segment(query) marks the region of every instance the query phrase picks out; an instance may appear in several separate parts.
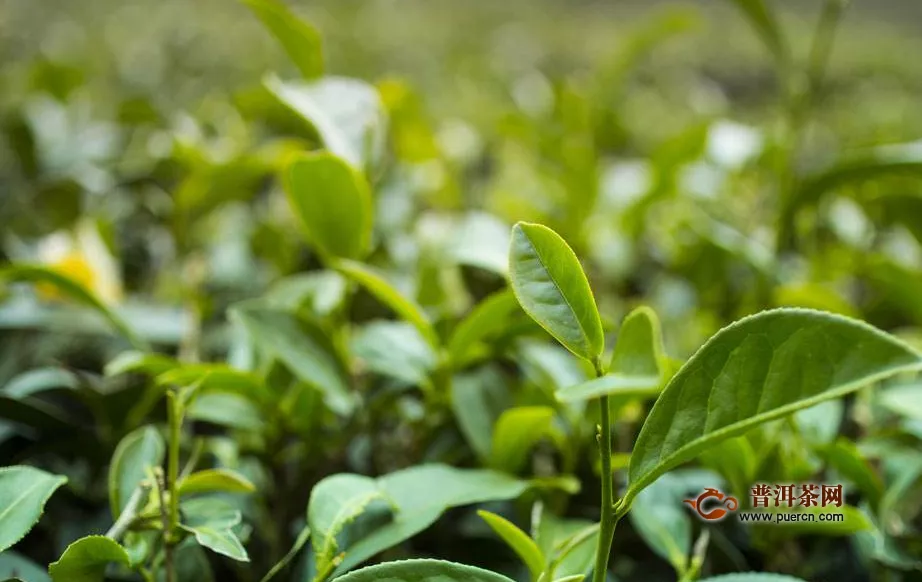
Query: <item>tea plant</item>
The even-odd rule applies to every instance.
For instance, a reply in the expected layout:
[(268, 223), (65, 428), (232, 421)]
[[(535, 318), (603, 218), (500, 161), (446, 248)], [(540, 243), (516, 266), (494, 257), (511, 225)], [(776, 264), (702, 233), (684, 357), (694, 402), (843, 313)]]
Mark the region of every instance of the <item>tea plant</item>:
[[(276, 0), (243, 1), (290, 59), (294, 80), (270, 74), (254, 89), (166, 128), (144, 116), (122, 129), (153, 149), (168, 134), (170, 151), (106, 167), (88, 151), (63, 164), (37, 120), (73, 115), (67, 71), (45, 64), (33, 77), (43, 96), (26, 100), (3, 129), (22, 175), (3, 179), (53, 201), (81, 192), (76, 216), (32, 216), (18, 201), (4, 252), (3, 299), (4, 356), (0, 369), (0, 483), (0, 577), (35, 582), (157, 581), (494, 581), (569, 582), (640, 578), (742, 582), (824, 579), (858, 572), (876, 580), (911, 580), (919, 571), (922, 476), (918, 275), (921, 157), (917, 143), (876, 146), (834, 156), (814, 142), (829, 77), (828, 62), (846, 2), (824, 1), (803, 60), (765, 1), (735, 0), (773, 59), (777, 100), (763, 131), (701, 115), (669, 135), (633, 135), (629, 93), (646, 89), (628, 80), (655, 44), (688, 27), (688, 19), (665, 12), (623, 43), (618, 54), (592, 79), (527, 77), (487, 147), (456, 126), (454, 143), (438, 134), (410, 86), (392, 78), (376, 84), (330, 74), (318, 30)], [(697, 520), (687, 506), (704, 490), (732, 496), (742, 510), (752, 510), (758, 483), (845, 483), (834, 521), (803, 520), (773, 525)], [(168, 252), (154, 244), (133, 293), (182, 305), (177, 311), (122, 304), (107, 259), (112, 217), (120, 217), (123, 240), (169, 240)], [(43, 262), (23, 251), (29, 228), (45, 229), (69, 224), (65, 254)], [(112, 210), (96, 208), (100, 174), (121, 187)], [(80, 116), (55, 139), (93, 134)], [(645, 157), (633, 164), (609, 159), (639, 152)], [(626, 195), (638, 172), (649, 184)], [(782, 513), (817, 517), (817, 506)]]

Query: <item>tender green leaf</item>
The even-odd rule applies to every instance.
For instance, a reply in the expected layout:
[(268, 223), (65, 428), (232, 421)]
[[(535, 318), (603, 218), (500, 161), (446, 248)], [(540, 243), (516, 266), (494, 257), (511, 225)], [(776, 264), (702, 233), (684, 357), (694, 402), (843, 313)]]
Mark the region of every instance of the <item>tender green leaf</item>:
[(599, 357), (604, 349), (604, 336), (601, 322), (588, 281), (576, 256), (564, 240), (553, 231), (545, 226), (520, 222), (514, 225), (510, 250), (509, 274), (512, 288), (518, 301), (526, 313), (563, 345), (576, 355), (591, 361)]
[(113, 540), (104, 536), (89, 536), (78, 540), (68, 546), (60, 558), (49, 566), (49, 572), (53, 582), (103, 582), (105, 578), (105, 571), (110, 563), (116, 563), (128, 567), (130, 563), (129, 555), (122, 546)]
[(239, 306), (231, 310), (231, 317), (242, 325), (260, 351), (281, 361), (301, 379), (321, 390), (328, 407), (340, 414), (348, 414), (355, 406), (355, 396), (350, 392), (348, 375), (328, 337), (315, 323), (287, 312), (255, 306)]
[(743, 573), (733, 573), (709, 578), (701, 580), (700, 582), (806, 582), (802, 579), (780, 574), (751, 572), (745, 572)]
[(61, 388), (69, 390), (77, 388), (79, 384), (79, 380), (74, 373), (62, 368), (54, 368), (50, 367), (33, 370), (17, 375), (3, 387), (2, 393), (13, 398), (19, 399), (52, 389)]
[(554, 582), (580, 582), (585, 579), (585, 575), (571, 575), (573, 576), (568, 576), (561, 578), (556, 579)]
[(203, 497), (185, 500), (181, 502), (181, 508), (184, 521), (180, 526), (186, 531), (193, 534), (199, 544), (217, 553), (231, 558), (238, 561), (248, 562), (249, 558), (242, 544), (232, 529), (241, 522), (241, 515), (239, 510), (220, 498), (212, 497)]
[(289, 202), (298, 218), (309, 241), (328, 259), (337, 258), (360, 259), (367, 254), (372, 232), (372, 201), (370, 189), (364, 176), (340, 158), (327, 152), (304, 153), (294, 157), (285, 170), (284, 183)]
[(358, 283), (382, 303), (390, 308), (399, 316), (416, 327), (424, 339), (436, 350), (439, 346), (439, 339), (430, 321), (422, 309), (417, 304), (401, 295), (385, 278), (364, 265), (355, 261), (341, 260), (336, 263), (335, 268), (350, 279)]
[(268, 77), (264, 83), (268, 90), (284, 105), (289, 108), (314, 129), (330, 152), (342, 158), (358, 169), (364, 169), (366, 165), (374, 165), (383, 155), (386, 120), (380, 98), (375, 88), (360, 80), (338, 77), (326, 76), (321, 79), (309, 82), (284, 82), (275, 77)]
[[(865, 512), (853, 506), (843, 505), (842, 507), (832, 508), (832, 512), (844, 515), (843, 521), (819, 521), (819, 517), (812, 521), (806, 521), (782, 522), (771, 525), (762, 525), (761, 527), (772, 528), (772, 534), (779, 537), (790, 537), (806, 535), (817, 536), (850, 536), (856, 533), (873, 529), (873, 525)], [(830, 507), (812, 507), (796, 512), (778, 512), (782, 514), (796, 513), (803, 514), (811, 514), (830, 513)]]
[(181, 525), (183, 529), (193, 534), (197, 542), (202, 546), (211, 550), (216, 553), (223, 555), (235, 560), (243, 562), (249, 562), (249, 558), (245, 549), (236, 534), (230, 529), (218, 529), (208, 526), (198, 526), (194, 527)]
[(629, 515), (635, 529), (654, 552), (671, 564), (678, 574), (686, 570), (692, 542), (692, 526), (688, 511), (682, 506), (682, 500), (686, 498), (686, 485), (675, 473), (666, 473), (636, 496)]
[(765, 0), (732, 0), (735, 5), (742, 11), (766, 46), (781, 63), (785, 63), (789, 58), (787, 45), (777, 21), (775, 17), (766, 4)]
[(551, 407), (537, 406), (511, 408), (502, 413), (494, 428), (490, 461), (492, 468), (516, 474), (525, 465), (530, 448), (549, 433), (554, 417), (554, 411)]
[[(27, 558), (13, 551), (5, 551), (0, 556), (0, 578), (7, 580), (24, 580), (30, 582), (50, 582), (50, 578), (45, 567), (39, 565)], [(17, 575), (20, 578), (12, 578)]]
[(179, 366), (179, 362), (174, 359), (164, 355), (134, 350), (130, 350), (121, 353), (106, 364), (104, 372), (106, 376), (115, 376), (131, 372), (144, 373), (152, 376), (156, 376)]
[(822, 448), (819, 453), (839, 474), (845, 477), (859, 488), (873, 508), (877, 508), (884, 493), (884, 487), (883, 482), (868, 462), (863, 457), (855, 444), (845, 439), (840, 439), (835, 442)]
[(350, 544), (345, 550), (346, 554), (342, 563), (335, 569), (335, 574), (341, 574), (386, 549), (394, 546), (422, 531), (434, 523), (442, 513), (453, 507), (516, 498), (529, 488), (529, 483), (504, 474), (486, 470), (459, 469), (439, 464), (427, 464), (412, 467), (380, 477), (377, 481), (378, 487), (393, 507), (393, 519), (389, 522)]
[(653, 407), (641, 430), (633, 450), (629, 472), (630, 485), (624, 499), (619, 504), (619, 511), (626, 511), (636, 494), (668, 470), (696, 456), (711, 444), (743, 433), (757, 425), (841, 396), (902, 372), (922, 370), (922, 355), (900, 341), (862, 322), (827, 313), (800, 309), (778, 309), (745, 318), (717, 332), (673, 377)]
[(478, 514), (506, 543), (519, 557), (528, 568), (534, 580), (545, 570), (546, 559), (536, 544), (526, 533), (504, 518), (488, 511), (480, 510)]
[(264, 428), (265, 422), (258, 409), (253, 405), (251, 401), (239, 395), (227, 393), (211, 393), (198, 395), (186, 409), (187, 417), (192, 420), (202, 421), (239, 430), (258, 432)]
[(492, 438), (493, 428), (504, 406), (499, 402), (504, 394), (504, 378), (495, 366), (487, 366), (472, 372), (456, 375), (451, 382), (451, 406), (459, 427), (472, 449), (483, 462), (488, 462), (492, 448)]
[(339, 474), (322, 479), (312, 490), (308, 506), (308, 524), (313, 533), (312, 542), (315, 553), (318, 571), (325, 572), (340, 550), (336, 538), (345, 527), (363, 513), (368, 505), (375, 500), (384, 499), (385, 495), (374, 479), (357, 475)]
[(443, 561), (419, 559), (384, 563), (362, 569), (338, 578), (335, 582), (513, 582), (508, 578), (498, 574), (477, 568)]
[(447, 348), (454, 367), (458, 368), (466, 362), (472, 349), (477, 343), (497, 334), (508, 327), (512, 316), (520, 310), (512, 291), (505, 289), (488, 297), (479, 303), (456, 327), (449, 338)]
[(278, 0), (243, 0), (279, 42), (305, 78), (310, 79), (323, 75), (324, 63), (321, 38), (320, 34), (314, 26), (296, 16), (285, 4)]
[(11, 466), (0, 468), (0, 553), (15, 544), (39, 521), (44, 510), (44, 506), (55, 490), (67, 483), (67, 477), (51, 474), (29, 466)]
[(121, 440), (114, 451), (109, 470), (108, 481), (109, 501), (113, 519), (117, 519), (124, 509), (133, 492), (147, 476), (147, 469), (162, 465), (165, 453), (165, 443), (160, 433), (153, 426), (145, 426), (132, 431)]
[(0, 282), (28, 282), (40, 284), (51, 284), (75, 300), (94, 308), (117, 330), (139, 350), (146, 350), (150, 347), (133, 331), (129, 325), (99, 298), (77, 281), (63, 274), (49, 268), (37, 265), (16, 264), (11, 266), (0, 268)]
[(538, 523), (535, 539), (545, 556), (550, 556), (555, 567), (554, 571), (557, 576), (573, 576), (586, 573), (593, 566), (595, 555), (595, 547), (597, 543), (599, 530), (599, 524), (587, 520), (577, 519), (563, 519), (548, 513), (543, 515)]
[(430, 375), (437, 365), (437, 357), (428, 343), (421, 337), (416, 328), (408, 323), (399, 321), (374, 321), (357, 330), (352, 338), (351, 347), (353, 354), (359, 358), (369, 370), (387, 376), (418, 386), (428, 383)]
[(181, 480), (178, 485), (180, 495), (191, 495), (212, 492), (237, 493), (251, 493), (255, 491), (255, 486), (247, 479), (243, 475), (227, 469), (208, 469), (193, 473)]

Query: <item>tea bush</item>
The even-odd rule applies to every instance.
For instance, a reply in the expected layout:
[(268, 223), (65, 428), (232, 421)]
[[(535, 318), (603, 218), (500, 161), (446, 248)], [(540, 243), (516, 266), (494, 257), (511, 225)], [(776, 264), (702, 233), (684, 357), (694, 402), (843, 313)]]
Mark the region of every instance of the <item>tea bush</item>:
[[(757, 92), (731, 122), (726, 108), (734, 89), (717, 64), (694, 64), (683, 74), (643, 66), (661, 46), (695, 25), (696, 8), (660, 11), (589, 74), (528, 63), (528, 43), (518, 37), (508, 97), (468, 101), (472, 120), (436, 119), (410, 83), (393, 77), (373, 83), (331, 72), (319, 28), (277, 0), (242, 0), (287, 58), (287, 70), (189, 112), (170, 97), (86, 93), (88, 70), (48, 58), (3, 67), (11, 90), (0, 100), (3, 204), (0, 327), (0, 577), (29, 582), (165, 581), (460, 582), (711, 579), (726, 582), (813, 580), (916, 580), (922, 575), (922, 166), (921, 117), (909, 107), (920, 77), (908, 67), (850, 77), (830, 65), (848, 2), (821, 1), (814, 28), (795, 33), (765, 0), (733, 0), (732, 34), (753, 34), (771, 61), (771, 78), (736, 90)], [(179, 36), (168, 46), (194, 62), (193, 43)], [(116, 118), (100, 117), (93, 104), (107, 100)], [(900, 79), (871, 93), (863, 83)], [(677, 108), (674, 91), (694, 102)]]

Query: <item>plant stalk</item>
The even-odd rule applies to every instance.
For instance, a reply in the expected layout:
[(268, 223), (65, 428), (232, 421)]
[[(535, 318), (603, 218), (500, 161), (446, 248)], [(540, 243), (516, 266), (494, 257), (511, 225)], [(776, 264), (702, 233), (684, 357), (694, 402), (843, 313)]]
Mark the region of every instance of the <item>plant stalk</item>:
[(167, 496), (168, 508), (166, 515), (166, 528), (164, 532), (164, 538), (166, 561), (165, 567), (168, 582), (175, 580), (175, 573), (173, 559), (173, 549), (177, 541), (177, 534), (179, 526), (179, 496), (178, 489), (179, 461), (182, 419), (182, 404), (177, 390), (171, 389), (167, 393), (168, 419), (169, 431), (167, 469), (165, 488)]
[(134, 490), (125, 507), (115, 522), (105, 534), (106, 537), (118, 541), (125, 533), (137, 517), (138, 511), (147, 491), (150, 487), (139, 486)]
[[(607, 570), (615, 528), (618, 520), (614, 512), (613, 483), (613, 477), (611, 465), (611, 428), (609, 404), (609, 398), (606, 394), (599, 398), (600, 412), (600, 423), (597, 437), (599, 444), (601, 467), (601, 504), (600, 527), (593, 578), (593, 582), (605, 582), (607, 575)], [(593, 363), (598, 378), (605, 374), (597, 357)]]

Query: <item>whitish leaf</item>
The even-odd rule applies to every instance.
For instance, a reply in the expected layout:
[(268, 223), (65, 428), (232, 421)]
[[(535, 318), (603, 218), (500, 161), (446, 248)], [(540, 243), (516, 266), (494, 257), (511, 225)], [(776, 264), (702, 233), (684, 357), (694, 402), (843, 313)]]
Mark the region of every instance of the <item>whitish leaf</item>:
[(327, 76), (319, 80), (308, 82), (284, 82), (274, 76), (266, 79), (265, 86), (280, 102), (302, 118), (316, 131), (329, 151), (344, 159), (358, 169), (377, 163), (383, 153), (384, 135), (386, 120), (383, 107), (377, 91), (374, 87), (356, 79)]
[(108, 479), (108, 489), (110, 505), (113, 519), (117, 519), (124, 509), (133, 492), (147, 476), (147, 469), (162, 465), (165, 452), (165, 443), (159, 432), (153, 426), (144, 426), (133, 431), (124, 437), (116, 447), (110, 465)]
[(555, 411), (551, 407), (539, 406), (513, 408), (503, 412), (496, 423), (493, 433), (491, 456), (491, 467), (511, 473), (517, 473), (525, 464), (529, 450), (540, 440), (547, 435), (551, 427)]
[(308, 79), (319, 77), (323, 74), (324, 66), (321, 37), (317, 29), (307, 22), (297, 17), (285, 4), (278, 0), (242, 0), (250, 8), (282, 46), (299, 69), (304, 77)]
[(130, 563), (129, 555), (122, 546), (108, 537), (102, 536), (89, 536), (78, 540), (68, 546), (60, 558), (49, 566), (49, 572), (53, 582), (103, 582), (105, 578), (105, 570), (111, 562), (128, 567)]
[(338, 271), (359, 284), (382, 303), (387, 306), (403, 319), (415, 326), (425, 340), (436, 350), (439, 346), (439, 339), (431, 323), (421, 307), (411, 300), (406, 298), (398, 291), (382, 276), (363, 264), (353, 261), (343, 260), (337, 262), (335, 266)]
[(534, 541), (524, 532), (509, 521), (496, 514), (482, 510), (477, 513), (506, 543), (519, 557), (528, 568), (532, 575), (532, 579), (537, 579), (545, 569), (546, 560), (543, 554)]
[(747, 317), (719, 331), (674, 376), (658, 399), (643, 425), (633, 450), (629, 472), (629, 488), (619, 505), (619, 511), (626, 512), (636, 494), (668, 470), (693, 458), (712, 444), (743, 433), (757, 425), (844, 395), (902, 372), (922, 370), (922, 356), (903, 342), (860, 321), (822, 312), (798, 309), (778, 309)]
[(509, 274), (513, 291), (524, 311), (563, 345), (576, 355), (591, 361), (599, 357), (604, 349), (604, 339), (602, 325), (588, 281), (576, 256), (564, 240), (552, 230), (541, 225), (520, 222), (514, 225), (509, 257)]
[(14, 545), (32, 528), (42, 515), (46, 503), (55, 490), (67, 482), (67, 477), (55, 475), (27, 466), (11, 466), (0, 468), (0, 552)]
[(336, 582), (513, 582), (509, 578), (492, 572), (469, 566), (443, 561), (420, 559), (389, 562), (362, 569), (338, 578)]
[(339, 157), (326, 152), (316, 152), (297, 155), (288, 165), (284, 174), (284, 183), (289, 202), (300, 222), (307, 238), (325, 258), (359, 259), (367, 253), (372, 233), (372, 201), (370, 189), (364, 176)]
[(247, 479), (243, 475), (227, 469), (207, 469), (193, 473), (181, 480), (178, 485), (180, 495), (190, 495), (213, 492), (236, 493), (250, 493), (255, 491), (255, 486)]
[(302, 380), (321, 390), (328, 407), (340, 414), (348, 414), (355, 405), (355, 397), (350, 391), (347, 372), (326, 334), (313, 322), (283, 311), (254, 306), (240, 306), (231, 310), (231, 317), (242, 325), (260, 351), (281, 361)]

